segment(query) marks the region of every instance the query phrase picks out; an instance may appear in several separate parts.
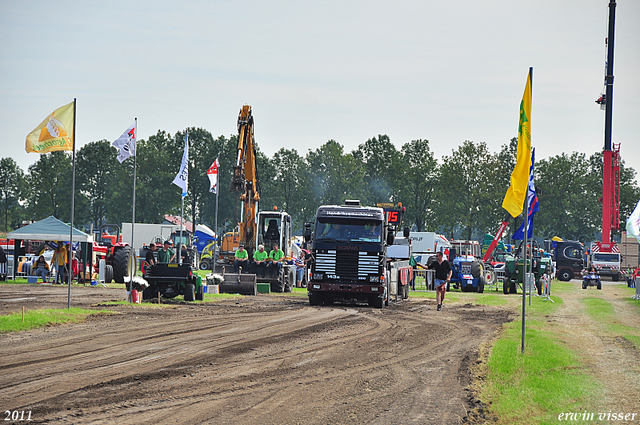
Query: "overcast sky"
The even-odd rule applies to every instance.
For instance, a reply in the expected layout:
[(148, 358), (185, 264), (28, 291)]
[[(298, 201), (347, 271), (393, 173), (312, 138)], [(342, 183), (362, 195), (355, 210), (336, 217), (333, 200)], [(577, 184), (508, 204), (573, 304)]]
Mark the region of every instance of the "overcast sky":
[[(60, 1), (0, 0), (0, 119), (3, 129), (0, 157), (13, 157), (25, 171), (39, 156), (24, 149), (26, 135), (53, 110), (77, 98), (77, 145), (118, 138), (138, 117), (139, 137), (146, 139), (160, 129), (172, 134), (191, 126), (207, 129), (214, 137), (235, 135), (237, 114), (242, 104), (252, 104), (257, 144), (270, 158), (280, 148), (295, 148), (302, 156), (333, 138), (349, 151), (378, 134), (387, 134), (398, 149), (411, 140), (428, 139), (437, 157), (448, 155), (464, 141), (485, 142), (493, 153), (517, 135), (519, 108), (529, 67), (533, 67), (532, 140), (538, 159), (576, 151), (591, 155), (604, 146), (604, 113), (595, 102), (603, 90), (609, 0), (501, 0), (333, 1), (312, 2), (281, 0), (259, 1)], [(613, 143), (621, 142), (621, 156), (626, 165), (640, 171), (638, 119), (640, 112), (640, 10), (639, 0), (618, 0), (615, 37)]]

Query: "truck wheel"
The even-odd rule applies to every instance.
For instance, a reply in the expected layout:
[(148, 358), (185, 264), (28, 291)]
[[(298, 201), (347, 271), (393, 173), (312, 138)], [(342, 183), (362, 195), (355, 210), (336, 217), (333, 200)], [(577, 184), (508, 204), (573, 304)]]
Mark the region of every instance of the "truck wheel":
[(374, 308), (382, 309), (384, 307), (385, 303), (383, 299), (377, 296), (375, 296), (372, 300), (372, 304)]
[(321, 305), (322, 301), (321, 297), (317, 294), (313, 293), (310, 293), (309, 296), (309, 304), (312, 306), (316, 306)]
[(184, 300), (187, 301), (194, 301), (195, 299), (195, 285), (191, 283), (187, 283), (185, 287)]
[(113, 280), (113, 267), (110, 265), (105, 265), (105, 283), (111, 283)]
[(124, 277), (129, 275), (129, 271), (128, 268), (131, 249), (130, 246), (123, 246), (115, 251), (112, 264), (113, 266), (113, 277), (116, 283), (124, 283)]
[(615, 282), (619, 281), (620, 276), (619, 273), (615, 273), (617, 274), (612, 275), (612, 281), (617, 281)]
[(211, 269), (211, 265), (208, 259), (201, 260), (199, 267), (200, 270), (209, 270)]
[(279, 273), (276, 281), (272, 282), (271, 283), (271, 292), (274, 292), (283, 293), (285, 289), (284, 280), (284, 269), (281, 269)]
[(147, 287), (143, 289), (142, 294), (142, 298), (143, 300), (147, 300), (155, 298), (157, 295), (157, 291), (155, 290), (156, 289), (151, 287)]
[(566, 269), (559, 271), (558, 278), (559, 280), (567, 282), (571, 280), (573, 276), (571, 271), (567, 269)]
[(284, 286), (284, 292), (292, 292), (293, 284), (295, 277), (294, 272), (290, 267), (286, 269), (284, 279), (285, 277)]
[(204, 299), (204, 286), (202, 285), (201, 284), (195, 296), (196, 300), (201, 301), (205, 300)]
[(486, 282), (485, 278), (482, 276), (481, 276), (478, 281), (477, 292), (479, 293), (483, 293)]

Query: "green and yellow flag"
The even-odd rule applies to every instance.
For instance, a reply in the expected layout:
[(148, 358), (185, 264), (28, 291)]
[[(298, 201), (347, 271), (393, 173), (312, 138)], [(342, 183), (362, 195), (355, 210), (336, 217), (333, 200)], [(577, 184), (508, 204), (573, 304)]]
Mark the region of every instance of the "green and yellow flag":
[(511, 175), (511, 183), (503, 200), (502, 207), (508, 211), (512, 217), (517, 217), (522, 213), (524, 203), (527, 193), (531, 163), (531, 102), (532, 68), (528, 75), (524, 93), (520, 107), (520, 116), (518, 134), (518, 140), (516, 164)]
[(55, 151), (73, 151), (73, 145), (74, 106), (74, 101), (57, 109), (41, 122), (26, 138), (26, 144), (25, 148), (27, 153), (31, 152), (44, 153)]

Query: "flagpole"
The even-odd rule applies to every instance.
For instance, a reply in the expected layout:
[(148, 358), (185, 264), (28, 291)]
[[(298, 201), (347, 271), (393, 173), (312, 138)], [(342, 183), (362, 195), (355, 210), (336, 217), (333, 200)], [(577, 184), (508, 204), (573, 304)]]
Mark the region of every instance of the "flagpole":
[(70, 246), (68, 262), (68, 304), (67, 309), (71, 308), (70, 302), (71, 296), (71, 285), (73, 274), (72, 266), (73, 248), (73, 238), (74, 216), (75, 179), (75, 155), (76, 133), (76, 98), (74, 98), (73, 115), (73, 134), (72, 157), (72, 189), (71, 206), (70, 229), (70, 233), (69, 246)]
[[(181, 206), (180, 229), (180, 243), (178, 247), (178, 259), (177, 263), (182, 265), (182, 259), (181, 255), (182, 247), (183, 234), (184, 210), (184, 200), (185, 196), (181, 196), (182, 201), (181, 202)], [(185, 139), (185, 149), (188, 153), (188, 130), (187, 128)], [(185, 165), (185, 169), (186, 167), (188, 171), (188, 161)]]
[(134, 153), (133, 187), (132, 212), (132, 231), (130, 252), (129, 265), (130, 282), (129, 283), (129, 301), (133, 303), (132, 288), (132, 280), (136, 273), (137, 268), (136, 259), (134, 239), (135, 214), (136, 200), (136, 183), (137, 161), (137, 138), (138, 132), (137, 121), (137, 117), (135, 117), (134, 132), (134, 136), (136, 141)]
[[(524, 282), (523, 283), (522, 306), (522, 326), (521, 349), (521, 353), (524, 354), (525, 348), (525, 323), (526, 301), (526, 296), (525, 289), (527, 285), (527, 269), (528, 251), (527, 247), (528, 225), (528, 184), (527, 186), (527, 196), (525, 196), (524, 207), (525, 214), (523, 242), (525, 253), (523, 267)], [(530, 94), (532, 98), (533, 86), (533, 67), (529, 68)], [(530, 123), (532, 117), (528, 117)], [(531, 154), (529, 151), (529, 157)]]
[(218, 173), (216, 177), (217, 178), (216, 183), (216, 198), (215, 221), (215, 233), (216, 237), (214, 247), (214, 254), (212, 264), (212, 273), (215, 273), (215, 266), (218, 261), (218, 254), (219, 234), (218, 223), (219, 189), (220, 174), (219, 167), (219, 153), (216, 161), (218, 164)]

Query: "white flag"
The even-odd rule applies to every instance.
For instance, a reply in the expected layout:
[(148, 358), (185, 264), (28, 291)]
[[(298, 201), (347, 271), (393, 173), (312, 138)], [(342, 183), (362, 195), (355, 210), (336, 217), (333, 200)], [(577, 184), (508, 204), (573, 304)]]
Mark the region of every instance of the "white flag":
[(182, 198), (186, 197), (188, 189), (188, 131), (184, 138), (185, 144), (180, 171), (173, 180), (173, 184), (175, 184), (182, 189)]
[(137, 121), (135, 121), (121, 136), (111, 144), (120, 150), (117, 159), (121, 163), (129, 157), (136, 155), (136, 125)]
[(219, 160), (217, 157), (216, 159), (208, 170), (207, 175), (211, 183), (210, 190), (211, 193), (216, 193), (217, 195), (218, 187), (217, 189), (218, 180), (218, 176)]
[(636, 206), (634, 210), (627, 220), (626, 227), (627, 233), (636, 237), (640, 244), (640, 200)]

